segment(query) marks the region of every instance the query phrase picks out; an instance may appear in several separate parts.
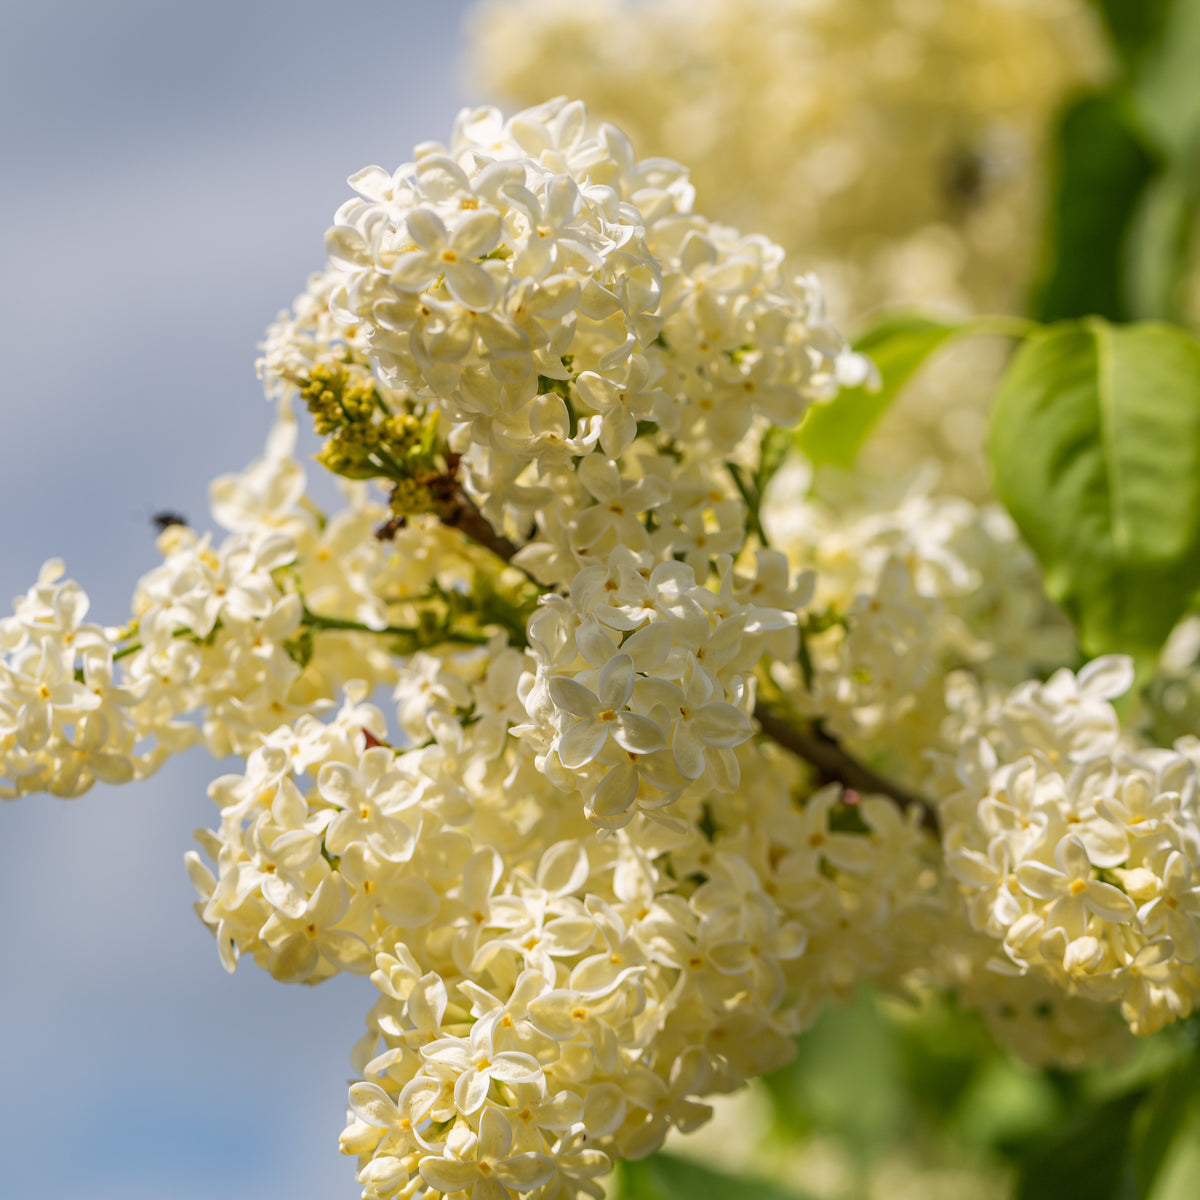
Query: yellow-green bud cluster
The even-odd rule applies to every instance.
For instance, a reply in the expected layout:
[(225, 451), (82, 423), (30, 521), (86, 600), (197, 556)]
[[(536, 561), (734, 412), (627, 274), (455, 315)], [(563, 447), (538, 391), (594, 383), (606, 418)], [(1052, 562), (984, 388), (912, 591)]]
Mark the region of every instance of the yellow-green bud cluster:
[[(314, 419), (315, 431), (328, 439), (316, 459), (330, 471), (352, 479), (389, 478), (407, 492), (421, 493), (421, 486), (413, 482), (433, 470), (432, 453), (437, 429), (434, 419), (423, 420), (411, 413), (393, 413), (386, 408), (371, 374), (351, 364), (336, 362), (316, 363), (301, 387), (301, 395)], [(427, 511), (429, 505), (414, 494), (415, 507), (406, 511)]]
[(301, 389), (301, 395), (314, 419), (316, 431), (321, 435), (337, 434), (370, 427), (381, 406), (373, 380), (370, 375), (360, 370), (352, 372), (345, 363), (318, 363), (313, 366), (307, 379)]
[(390, 508), (394, 516), (405, 518), (436, 511), (437, 507), (433, 493), (428, 483), (417, 477), (411, 477), (396, 482), (390, 497)]

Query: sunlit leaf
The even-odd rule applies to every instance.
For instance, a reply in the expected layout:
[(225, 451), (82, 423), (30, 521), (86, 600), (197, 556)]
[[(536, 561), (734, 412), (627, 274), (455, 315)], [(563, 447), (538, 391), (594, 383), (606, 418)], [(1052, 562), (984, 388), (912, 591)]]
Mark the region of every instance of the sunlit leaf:
[(1030, 338), (1015, 357), (996, 397), (989, 448), (997, 491), (1043, 566), (1047, 590), (1075, 620), (1086, 653), (1126, 652), (1147, 659), (1154, 656), (1200, 586), (1200, 344), (1181, 330), (1162, 325), (1111, 326), (1099, 319), (1059, 325)]

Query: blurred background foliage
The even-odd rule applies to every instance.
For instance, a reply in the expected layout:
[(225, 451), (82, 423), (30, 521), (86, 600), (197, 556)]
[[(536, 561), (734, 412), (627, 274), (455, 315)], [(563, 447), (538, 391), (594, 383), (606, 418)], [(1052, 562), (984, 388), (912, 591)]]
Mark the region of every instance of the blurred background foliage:
[[(941, 1200), (1062, 1200), (1196, 1200), (1200, 1195), (1200, 1020), (1193, 1018), (1132, 1046), (1124, 1060), (1075, 1072), (1036, 1069), (1022, 1064), (996, 1045), (978, 1017), (935, 995), (903, 1000), (862, 991), (828, 1012), (797, 1043), (797, 1058), (785, 1069), (718, 1103), (714, 1121), (695, 1137), (677, 1139), (669, 1152), (622, 1165), (611, 1185), (618, 1200)], [(1200, 21), (1200, 0), (1091, 0), (1105, 29), (1114, 65), (1102, 84), (1069, 96), (1053, 122), (1044, 235), (1025, 313), (1043, 323), (1097, 315), (1114, 322), (1155, 320), (1200, 327)], [(866, 336), (880, 341), (884, 387), (853, 429), (833, 420), (804, 427), (798, 440), (818, 447), (817, 459), (848, 466), (875, 419), (930, 353), (957, 334), (954, 323), (900, 315)]]
[(1042, 272), (1033, 300), (1032, 315), (1047, 321), (1092, 314), (1116, 320), (1153, 319), (1200, 322), (1200, 297), (1188, 294), (1188, 280), (1195, 277), (1200, 206), (1200, 4), (1193, 0), (1094, 0), (1107, 29), (1119, 68), (1108, 86), (1073, 99), (1058, 118), (1052, 167), (1052, 190)]
[(1064, 1200), (1193, 1200), (1200, 1195), (1200, 1028), (1194, 1018), (1133, 1046), (1122, 1062), (1076, 1072), (1036, 1070), (997, 1047), (978, 1018), (934, 997), (910, 1004), (862, 990), (842, 1006), (832, 1007), (797, 1043), (797, 1056), (788, 1067), (717, 1105), (715, 1120), (698, 1135), (676, 1141), (672, 1151), (621, 1166), (613, 1186), (619, 1200), (752, 1200)]

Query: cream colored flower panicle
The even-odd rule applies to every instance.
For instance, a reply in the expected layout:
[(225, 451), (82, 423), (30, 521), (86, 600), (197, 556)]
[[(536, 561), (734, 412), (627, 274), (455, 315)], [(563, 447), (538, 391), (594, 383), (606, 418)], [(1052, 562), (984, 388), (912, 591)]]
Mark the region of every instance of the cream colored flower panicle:
[[(119, 784), (150, 774), (169, 753), (189, 743), (195, 732), (173, 722), (173, 713), (160, 723), (146, 723), (137, 717), (153, 681), (138, 679), (120, 680), (115, 659), (123, 631), (85, 622), (90, 600), (74, 581), (62, 580), (63, 564), (55, 559), (44, 565), (37, 584), (15, 602), (13, 615), (0, 621), (0, 797), (7, 799), (42, 790), (64, 797), (79, 796), (97, 780)], [(157, 745), (143, 740), (157, 734)]]
[[(563, 584), (620, 543), (664, 557), (680, 553), (704, 567), (712, 556), (740, 548), (741, 500), (722, 462), (748, 433), (760, 432), (764, 422), (794, 426), (812, 401), (832, 396), (842, 378), (861, 379), (866, 369), (826, 320), (815, 280), (788, 275), (780, 248), (760, 237), (746, 237), (691, 212), (692, 190), (684, 168), (664, 159), (637, 160), (626, 138), (610, 125), (591, 132), (582, 105), (559, 100), (504, 120), (491, 108), (463, 113), (448, 146), (428, 144), (392, 174), (372, 166), (352, 178), (359, 195), (342, 206), (327, 239), (334, 285), (327, 300), (334, 317), (364, 344), (386, 387), (412, 395), (408, 408), (437, 416), (466, 488), (495, 527), (526, 544), (519, 559), (545, 583)], [(274, 339), (264, 369), (297, 357)], [(323, 276), (307, 308), (328, 283)]]
[[(3, 625), (4, 652), (0, 664), (0, 733), (8, 795), (44, 790), (77, 797), (95, 782), (122, 783), (151, 774), (167, 756), (203, 738), (217, 755), (249, 749), (283, 716), (300, 711), (287, 697), (299, 671), (284, 647), (300, 626), (300, 597), (282, 591), (272, 573), (295, 556), (294, 544), (283, 534), (236, 535), (215, 549), (209, 539), (177, 525), (159, 538), (165, 562), (140, 580), (134, 600), (134, 622), (120, 630), (83, 623), (88, 598), (74, 581), (59, 582), (62, 564), (48, 563), (39, 581)], [(203, 729), (179, 718), (205, 708)]]
[[(665, 825), (637, 816), (603, 841), (540, 769), (528, 739), (502, 736), (519, 713), (497, 711), (494, 696), (512, 690), (523, 655), (495, 646), (442, 660), (440, 676), (424, 665), (433, 738), (405, 750), (391, 747), (382, 713), (353, 696), (327, 725), (306, 718), (251, 754), (244, 774), (224, 777), (211, 788), (223, 816), (218, 830), (198, 835), (214, 869), (190, 856), (203, 916), (229, 969), (247, 954), (282, 980), (315, 982), (339, 970), (371, 974), (379, 994), (354, 1057), (363, 1080), (352, 1085), (343, 1149), (359, 1158), (364, 1197), (453, 1192), (496, 1178), (513, 1190), (552, 1189), (543, 1194), (600, 1195), (596, 1181), (616, 1157), (641, 1157), (660, 1146), (670, 1128), (693, 1129), (709, 1115), (704, 1100), (788, 1059), (792, 1036), (814, 1020), (827, 997), (900, 969), (895, 950), (914, 910), (928, 904), (932, 839), (883, 797), (845, 799), (836, 786), (807, 796), (799, 769), (780, 754), (744, 741), (735, 750), (743, 788), (692, 792), (677, 805), (687, 817)], [(401, 683), (398, 717), (412, 734), (411, 686)]]
[(796, 567), (811, 571), (816, 590), (801, 624), (805, 630), (805, 664), (779, 655), (770, 667), (772, 679), (800, 710), (820, 715), (832, 731), (897, 777), (925, 787), (930, 768), (928, 748), (939, 743), (947, 713), (944, 682), (948, 672), (968, 667), (976, 677), (1004, 689), (1074, 657), (1074, 639), (1068, 620), (1046, 598), (1036, 564), (1005, 512), (995, 505), (979, 507), (962, 498), (931, 494), (927, 473), (879, 487), (840, 473), (821, 474), (814, 489), (810, 471), (793, 461), (776, 475), (762, 515), (772, 540)]
[[(97, 782), (120, 783), (146, 777), (171, 755), (202, 741), (214, 755), (249, 754), (280, 724), (328, 704), (348, 679), (390, 684), (396, 677), (396, 661), (374, 631), (410, 621), (436, 576), (445, 587), (469, 587), (475, 566), (461, 536), (434, 523), (416, 522), (388, 546), (371, 535), (388, 510), (353, 487), (346, 508), (328, 520), (306, 499), (304, 470), (294, 457), (296, 422), (284, 404), (263, 456), (241, 474), (222, 477), (212, 484), (212, 513), (231, 533), (221, 541), (178, 524), (162, 532), (157, 545), (164, 561), (137, 582), (129, 624), (116, 628), (87, 623), (88, 597), (55, 560), (46, 565), (38, 582), (0, 624), (0, 795), (9, 798), (39, 790), (77, 797)], [(335, 625), (314, 635), (312, 613)]]
[(1148, 1033), (1192, 1011), (1200, 982), (1200, 822), (1196, 757), (1190, 742), (1171, 750), (1136, 745), (1123, 739), (1111, 700), (1128, 689), (1134, 676), (1129, 660), (1113, 657), (1094, 660), (1076, 675), (1060, 670), (1046, 684), (1024, 683), (986, 711), (957, 754), (960, 789), (942, 804), (947, 870), (956, 881), (972, 925), (993, 940), (995, 969), (1015, 974), (1034, 974), (1086, 999), (1115, 1003), (1135, 1033)]
[(738, 759), (732, 751), (753, 736), (754, 669), (768, 647), (779, 658), (795, 658), (797, 611), (807, 600), (811, 580), (793, 584), (780, 554), (760, 550), (756, 574), (740, 578), (726, 560), (718, 591), (704, 586), (686, 562), (659, 562), (621, 546), (612, 552), (606, 564), (583, 568), (572, 582), (569, 600), (550, 596), (530, 622), (529, 637), (538, 668), (522, 680), (525, 705), (532, 724), (523, 730), (540, 750), (539, 765), (560, 787), (586, 792), (588, 817), (603, 829), (626, 825), (637, 809), (660, 813), (688, 789), (734, 791), (739, 787)]

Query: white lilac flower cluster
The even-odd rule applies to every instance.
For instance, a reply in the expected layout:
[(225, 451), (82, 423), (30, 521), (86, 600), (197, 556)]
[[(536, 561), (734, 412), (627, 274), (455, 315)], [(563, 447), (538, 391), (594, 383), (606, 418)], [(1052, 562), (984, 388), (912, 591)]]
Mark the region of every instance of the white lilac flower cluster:
[[(344, 971), (375, 986), (342, 1140), (369, 1200), (421, 1195), (594, 1196), (614, 1159), (642, 1156), (707, 1119), (707, 1100), (783, 1063), (824, 1004), (865, 980), (898, 993), (950, 988), (1028, 1059), (1076, 1066), (1132, 1028), (1143, 1033), (1190, 1010), (1197, 977), (1195, 750), (1155, 750), (1122, 734), (1109, 700), (1127, 681), (1114, 661), (1023, 684), (1075, 655), (1069, 632), (1043, 596), (1030, 558), (999, 514), (921, 490), (867, 497), (781, 471), (768, 494), (766, 464), (805, 409), (867, 369), (823, 318), (815, 280), (790, 280), (780, 248), (693, 214), (686, 172), (666, 159), (639, 160), (611, 126), (593, 132), (580, 105), (559, 101), (504, 119), (490, 109), (462, 113), (449, 146), (426, 145), (397, 172), (361, 171), (328, 237), (331, 261), (269, 332), (259, 369), (278, 416), (263, 458), (211, 487), (222, 540), (176, 525), (159, 538), (163, 562), (139, 581), (126, 627), (86, 624), (87, 599), (53, 562), (0, 628), (0, 750), (5, 798), (37, 790), (67, 795), (147, 775), (168, 754), (196, 742), (246, 763), (211, 786), (220, 817), (187, 864), (225, 967), (248, 958), (280, 980), (314, 984)], [(329, 439), (319, 459), (342, 476), (342, 509), (325, 514), (307, 494), (291, 404), (300, 398)]]
[[(541, 1195), (601, 1194), (595, 1181), (617, 1157), (641, 1157), (660, 1146), (669, 1129), (695, 1129), (709, 1114), (703, 1100), (787, 1061), (793, 1035), (811, 1024), (828, 996), (897, 970), (907, 912), (929, 902), (933, 841), (883, 797), (861, 797), (848, 809), (836, 785), (815, 793), (802, 809), (792, 800), (802, 773), (778, 751), (745, 740), (730, 757), (744, 785), (736, 790), (699, 787), (679, 800), (670, 825), (640, 815), (611, 837), (598, 840), (582, 813), (541, 771), (529, 740), (505, 735), (522, 714), (511, 701), (526, 655), (496, 645), (420, 668), (427, 700), (421, 729), (406, 688), (399, 703), (406, 732), (423, 740), (405, 750), (388, 745), (384, 714), (353, 696), (329, 724), (308, 718), (278, 729), (249, 757), (245, 774), (223, 777), (212, 786), (222, 824), (199, 837), (215, 872), (193, 854), (188, 862), (226, 966), (248, 955), (281, 980), (316, 982), (340, 970), (370, 973), (379, 994), (353, 1058), (364, 1079), (352, 1086), (343, 1149), (359, 1157), (364, 1197), (468, 1190), (482, 1177)], [(849, 832), (836, 827), (846, 812), (856, 818)]]
[[(150, 776), (169, 756), (202, 741), (215, 756), (250, 753), (277, 725), (328, 705), (344, 682), (353, 678), (374, 685), (395, 681), (395, 660), (370, 632), (401, 618), (435, 572), (448, 582), (470, 576), (459, 537), (436, 526), (413, 527), (386, 550), (370, 534), (386, 511), (358, 489), (345, 510), (326, 522), (306, 500), (304, 471), (292, 456), (297, 425), (285, 405), (264, 456), (240, 475), (219, 478), (212, 485), (213, 515), (230, 533), (218, 543), (180, 524), (167, 527), (157, 542), (164, 561), (137, 582), (130, 621), (119, 629), (86, 623), (89, 599), (57, 560), (47, 563), (37, 583), (0, 624), (0, 796), (7, 798), (44, 790), (65, 797), (79, 796), (96, 782), (121, 783)], [(307, 603), (326, 618), (359, 624), (360, 630), (330, 631), (309, 653), (300, 653)]]
[[(29, 792), (48, 791), (64, 797), (78, 796), (98, 780), (118, 784), (149, 775), (168, 754), (187, 745), (195, 732), (176, 723), (171, 712), (159, 724), (137, 723), (133, 714), (147, 689), (116, 681), (114, 657), (121, 632), (85, 622), (90, 601), (77, 583), (61, 580), (64, 567), (58, 559), (44, 565), (36, 585), (14, 603), (14, 614), (0, 622), (0, 795), (7, 800)], [(156, 733), (157, 747), (136, 744)]]
[[(505, 121), (492, 109), (467, 112), (459, 118), (449, 145), (424, 144), (415, 160), (390, 173), (371, 167), (351, 179), (359, 195), (342, 206), (326, 239), (333, 274), (327, 308), (362, 339), (385, 384), (436, 411), (469, 493), (495, 527), (524, 545), (518, 560), (545, 584), (562, 585), (617, 546), (686, 558), (702, 575), (713, 557), (741, 549), (745, 510), (724, 461), (765, 422), (792, 427), (813, 400), (832, 397), (841, 379), (861, 380), (866, 370), (824, 318), (816, 280), (787, 276), (781, 249), (762, 237), (744, 237), (691, 211), (693, 191), (683, 167), (663, 159), (636, 160), (627, 139), (610, 125), (590, 133), (582, 104), (555, 101)], [(265, 370), (289, 357), (284, 347), (270, 345)]]
[[(746, 229), (764, 231), (822, 280), (832, 311), (848, 321), (888, 304), (931, 305), (957, 312), (1018, 312), (1033, 281), (1044, 199), (1045, 162), (1059, 107), (1073, 91), (1099, 81), (1107, 68), (1095, 14), (1085, 0), (629, 0), (480, 0), (470, 25), (470, 74), (498, 99), (530, 105), (556, 94), (565, 79), (593, 112), (626, 130), (643, 152), (670, 153), (688, 164), (704, 211)], [(887, 471), (937, 456), (947, 491), (981, 497), (986, 478), (980, 452), (992, 359), (973, 349), (940, 365), (884, 417), (886, 432), (865, 453), (875, 467)]]
[(161, 536), (164, 565), (142, 578), (134, 597), (134, 622), (122, 629), (104, 629), (84, 622), (89, 600), (74, 581), (60, 582), (63, 564), (52, 561), (3, 626), (4, 657), (0, 662), (0, 728), (6, 796), (46, 790), (64, 796), (78, 796), (96, 781), (124, 782), (151, 774), (168, 755), (192, 743), (203, 731), (179, 718), (184, 712), (206, 708), (204, 735), (217, 754), (252, 746), (256, 733), (292, 713), (287, 694), (297, 672), (282, 645), (300, 626), (301, 600), (280, 590), (271, 572), (295, 558), (295, 546), (286, 535), (267, 531), (232, 536), (216, 548), (189, 530), (173, 527)]
[(1149, 1033), (1192, 1012), (1200, 985), (1200, 805), (1197, 795), (1200, 749), (1193, 738), (1180, 741), (1174, 749), (1140, 746), (1124, 738), (1111, 701), (1133, 685), (1133, 668), (1126, 658), (1095, 659), (1076, 675), (1061, 669), (1044, 684), (1025, 682), (972, 717), (955, 762), (960, 787), (941, 804), (946, 870), (957, 883), (972, 927), (994, 940), (994, 970), (1043, 977), (1074, 996), (1119, 1005), (1123, 1017), (1136, 1033)]
[(805, 466), (793, 462), (776, 475), (762, 515), (773, 543), (797, 566), (812, 573), (816, 589), (801, 623), (805, 630), (806, 672), (793, 656), (774, 655), (770, 678), (797, 710), (820, 716), (831, 732), (885, 766), (890, 776), (924, 786), (930, 771), (928, 748), (939, 743), (947, 709), (944, 679), (960, 668), (985, 672), (990, 684), (1006, 686), (1043, 674), (1078, 655), (1068, 619), (1046, 598), (1036, 563), (1004, 510), (996, 505), (977, 506), (962, 497), (933, 494), (929, 471), (884, 485), (841, 473), (822, 474), (815, 483)]
[(755, 572), (743, 577), (721, 562), (719, 591), (702, 584), (689, 564), (672, 560), (656, 563), (621, 546), (612, 552), (607, 563), (585, 568), (573, 581), (569, 598), (551, 597), (531, 620), (528, 632), (537, 670), (522, 680), (525, 706), (532, 724), (521, 729), (543, 751), (538, 762), (546, 776), (568, 790), (583, 789), (588, 817), (600, 828), (624, 827), (638, 809), (659, 814), (688, 790), (735, 792), (739, 785), (738, 757), (732, 751), (753, 736), (754, 669), (763, 656), (795, 658), (797, 610), (805, 604), (810, 588), (790, 582), (787, 562), (777, 551), (759, 550)]

